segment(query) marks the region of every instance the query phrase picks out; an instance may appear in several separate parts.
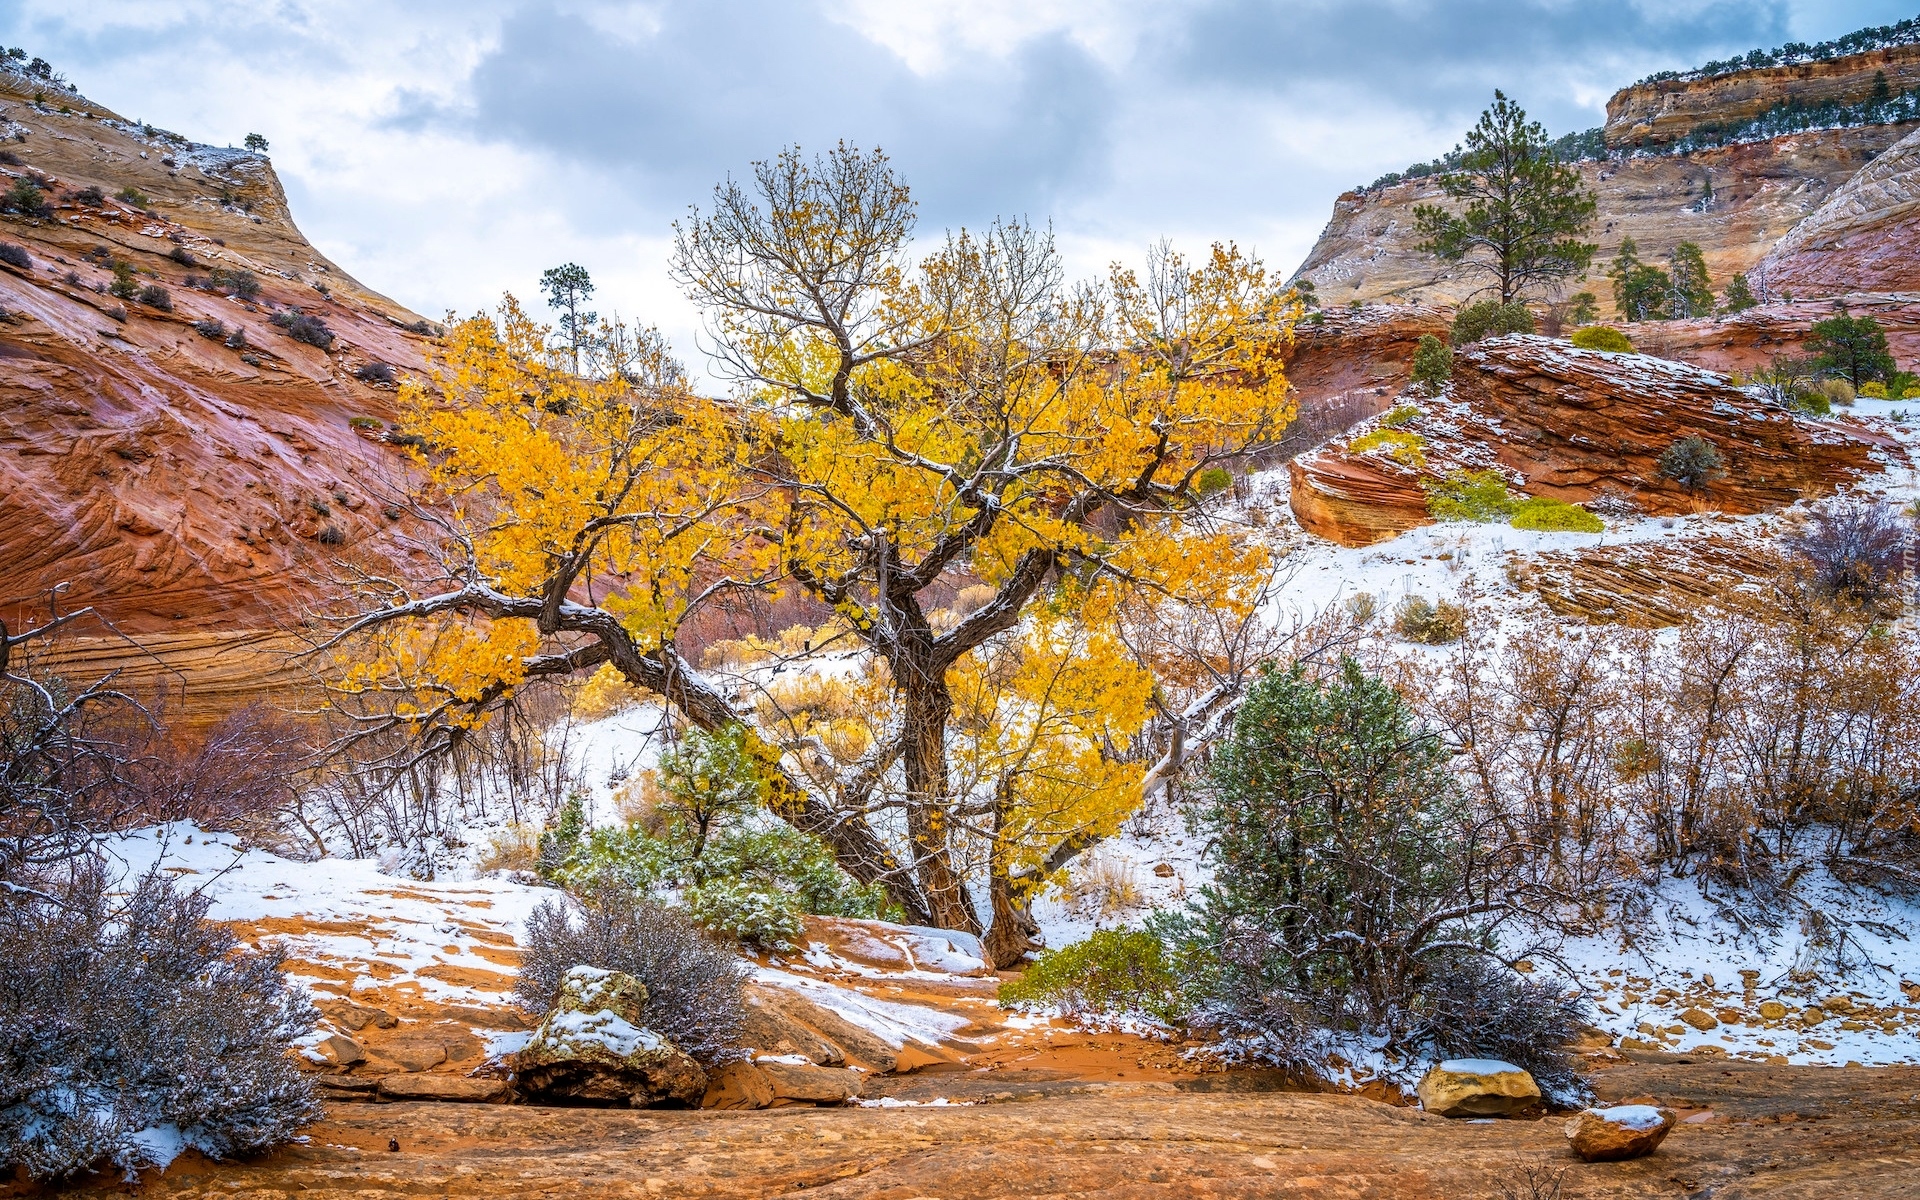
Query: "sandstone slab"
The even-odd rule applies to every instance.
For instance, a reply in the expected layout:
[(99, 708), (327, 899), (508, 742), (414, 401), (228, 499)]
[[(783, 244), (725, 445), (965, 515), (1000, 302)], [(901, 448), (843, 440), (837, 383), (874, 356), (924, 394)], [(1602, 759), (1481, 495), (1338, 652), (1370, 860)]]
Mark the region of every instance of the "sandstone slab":
[(701, 1108), (726, 1110), (759, 1109), (769, 1107), (776, 1098), (773, 1086), (765, 1071), (751, 1062), (736, 1060), (721, 1065), (709, 1071), (707, 1089), (701, 1101)]
[(764, 1077), (771, 1090), (773, 1099), (818, 1104), (840, 1104), (860, 1094), (862, 1080), (860, 1073), (852, 1070), (773, 1060), (764, 1060), (754, 1064)]
[(378, 1087), (379, 1094), (389, 1099), (469, 1103), (503, 1102), (510, 1097), (511, 1087), (505, 1079), (476, 1077), (447, 1073), (422, 1073), (418, 1074), (390, 1075), (381, 1078)]

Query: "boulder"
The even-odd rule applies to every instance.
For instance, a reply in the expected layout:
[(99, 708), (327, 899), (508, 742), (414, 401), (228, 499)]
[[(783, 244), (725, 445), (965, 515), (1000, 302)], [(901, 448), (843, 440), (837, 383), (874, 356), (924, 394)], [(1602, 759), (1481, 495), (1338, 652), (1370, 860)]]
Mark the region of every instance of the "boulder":
[(1920, 131), (1913, 132), (1886, 150), (1846, 182), (1780, 240), (1757, 269), (1772, 292), (1810, 298), (1855, 292), (1902, 292), (1920, 289)]
[(732, 1110), (767, 1108), (776, 1098), (772, 1085), (764, 1071), (753, 1063), (736, 1060), (721, 1065), (708, 1072), (708, 1085), (701, 1102), (701, 1108)]
[(1669, 1109), (1643, 1103), (1583, 1110), (1568, 1122), (1565, 1132), (1574, 1153), (1587, 1162), (1621, 1161), (1646, 1156), (1656, 1149), (1676, 1122), (1676, 1114)]
[(1760, 1014), (1765, 1020), (1776, 1021), (1784, 1019), (1788, 1014), (1788, 1007), (1783, 1003), (1777, 1000), (1768, 1000), (1763, 1002), (1757, 1007)]
[(1512, 1064), (1497, 1060), (1466, 1059), (1445, 1061), (1436, 1065), (1417, 1083), (1416, 1090), (1423, 1110), (1447, 1117), (1479, 1117), (1515, 1115), (1539, 1109), (1542, 1105), (1542, 1096), (1536, 1083), (1528, 1072)]
[[(750, 983), (745, 990), (750, 1022), (756, 1009), (778, 1018), (788, 1029), (797, 1026), (810, 1032), (842, 1054), (814, 1060), (836, 1065), (849, 1059), (877, 1072), (889, 1072), (895, 1069), (900, 1049), (870, 1031), (791, 989)], [(800, 1044), (794, 1052), (813, 1059), (814, 1054)], [(767, 1028), (755, 1023), (752, 1028)]]
[(862, 1082), (860, 1073), (850, 1070), (816, 1066), (809, 1064), (776, 1060), (762, 1060), (754, 1064), (771, 1088), (774, 1100), (822, 1104), (841, 1104), (860, 1093)]
[(665, 1104), (697, 1105), (708, 1086), (705, 1069), (660, 1034), (641, 1025), (647, 998), (646, 987), (630, 975), (578, 965), (563, 976), (559, 999), (512, 1061), (520, 1090), (530, 1098), (628, 1104), (636, 1108)]

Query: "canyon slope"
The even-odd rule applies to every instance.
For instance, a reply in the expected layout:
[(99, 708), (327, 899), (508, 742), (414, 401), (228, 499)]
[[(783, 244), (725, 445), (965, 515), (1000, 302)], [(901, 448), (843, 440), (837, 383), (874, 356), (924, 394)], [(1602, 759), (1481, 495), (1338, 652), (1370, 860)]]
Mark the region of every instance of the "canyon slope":
[[(134, 684), (190, 675), (203, 698), (251, 689), (273, 670), (273, 634), (295, 623), (336, 575), (407, 558), (393, 495), (407, 459), (382, 439), (398, 374), (425, 370), (433, 326), (354, 280), (302, 237), (265, 155), (207, 146), (134, 122), (15, 70), (0, 70), (0, 191), (24, 181), (39, 189), (45, 208), (0, 217), (0, 241), (17, 249), (0, 268), (0, 615), (16, 631), (60, 611), (92, 605), (103, 621), (60, 652), (67, 666), (120, 665)], [(297, 340), (284, 325), (294, 313), (320, 321), (330, 333)], [(117, 267), (142, 292), (130, 297), (110, 294)], [(106, 624), (140, 641), (138, 651), (112, 637)]]
[[(1920, 127), (1911, 122), (1810, 130), (1683, 153), (1650, 152), (1701, 124), (1739, 122), (1782, 103), (1856, 102), (1872, 94), (1883, 75), (1895, 91), (1920, 85), (1920, 46), (1905, 46), (1818, 63), (1736, 72), (1704, 80), (1647, 82), (1623, 89), (1610, 100), (1603, 134), (1612, 156), (1575, 165), (1598, 199), (1597, 221), (1587, 236), (1600, 247), (1590, 278), (1565, 290), (1593, 289), (1604, 311), (1612, 307), (1603, 264), (1631, 237), (1645, 259), (1658, 259), (1684, 240), (1699, 244), (1717, 289), (1738, 272), (1753, 272), (1798, 227), (1807, 226), (1797, 258), (1770, 260), (1754, 281), (1764, 292), (1823, 295), (1910, 288), (1914, 270), (1910, 228), (1914, 219), (1911, 137)], [(1415, 178), (1384, 187), (1356, 189), (1337, 198), (1331, 220), (1294, 279), (1313, 282), (1323, 303), (1376, 302), (1458, 305), (1484, 286), (1484, 276), (1419, 252), (1412, 211), (1419, 205), (1447, 203), (1431, 178)], [(1838, 247), (1851, 262), (1862, 248), (1880, 262), (1871, 272), (1816, 267), (1811, 260)]]

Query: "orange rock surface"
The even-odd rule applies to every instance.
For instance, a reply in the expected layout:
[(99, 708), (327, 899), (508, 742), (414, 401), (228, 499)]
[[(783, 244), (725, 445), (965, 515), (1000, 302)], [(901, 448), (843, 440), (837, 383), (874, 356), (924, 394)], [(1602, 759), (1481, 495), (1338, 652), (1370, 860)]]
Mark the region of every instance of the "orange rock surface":
[[(20, 136), (7, 143), (0, 188), (19, 178), (37, 179), (53, 210), (48, 218), (0, 217), (0, 240), (26, 250), (31, 267), (0, 265), (0, 618), (16, 628), (47, 616), (54, 588), (62, 611), (93, 605), (115, 630), (142, 638), (161, 676), (191, 667), (191, 696), (206, 665), (211, 689), (259, 690), (274, 666), (259, 655), (262, 636), (292, 624), (352, 561), (389, 564), (405, 555), (389, 505), (406, 460), (379, 435), (391, 413), (394, 385), (355, 377), (374, 362), (404, 373), (423, 371), (431, 339), (420, 317), (357, 283), (307, 243), (293, 224), (272, 165), (260, 155), (206, 146), (129, 122), (76, 96), (64, 100), (71, 112), (33, 103), (21, 77), (0, 71), (0, 108)], [(293, 339), (269, 318), (292, 306), (325, 322), (336, 338), (326, 350)], [(188, 285), (215, 270), (253, 272), (261, 291), (253, 300)], [(131, 268), (136, 286), (165, 289), (171, 309), (107, 294), (117, 263)], [(126, 652), (103, 625), (86, 632), (105, 640), (69, 645), (69, 657)], [(218, 321), (222, 336), (205, 337), (195, 323)], [(235, 330), (246, 345), (225, 344)]]
[[(1457, 353), (1449, 399), (1427, 402), (1423, 417), (1403, 428), (1422, 437), (1424, 462), (1411, 466), (1379, 450), (1355, 454), (1339, 439), (1291, 462), (1291, 509), (1305, 530), (1345, 545), (1368, 545), (1429, 521), (1421, 482), (1459, 470), (1503, 469), (1522, 491), (1575, 503), (1605, 499), (1656, 515), (1706, 509), (1745, 514), (1777, 508), (1885, 468), (1887, 450), (1841, 421), (1813, 421), (1734, 389), (1726, 378), (1674, 361), (1642, 355), (1577, 350), (1567, 343), (1530, 334), (1485, 341)], [(1658, 458), (1674, 440), (1696, 434), (1716, 444), (1726, 461), (1726, 473), (1695, 494), (1659, 474)]]
[(1607, 103), (1604, 136), (1608, 147), (1655, 146), (1683, 138), (1697, 126), (1708, 122), (1731, 123), (1756, 117), (1782, 102), (1796, 102), (1811, 107), (1825, 102), (1856, 103), (1872, 97), (1881, 75), (1894, 94), (1920, 85), (1920, 45), (1905, 45), (1855, 54), (1820, 62), (1738, 71), (1706, 79), (1650, 81), (1619, 90)]

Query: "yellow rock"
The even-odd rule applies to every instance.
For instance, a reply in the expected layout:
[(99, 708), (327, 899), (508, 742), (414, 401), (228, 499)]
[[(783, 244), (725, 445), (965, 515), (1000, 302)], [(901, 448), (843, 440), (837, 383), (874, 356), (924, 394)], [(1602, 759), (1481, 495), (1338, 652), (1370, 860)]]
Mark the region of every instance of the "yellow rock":
[(1716, 1028), (1721, 1022), (1713, 1015), (1698, 1007), (1694, 1007), (1686, 1010), (1679, 1014), (1680, 1021), (1696, 1030), (1704, 1032)]
[(1781, 1020), (1788, 1014), (1787, 1006), (1776, 1000), (1763, 1001), (1759, 1006), (1760, 1015), (1767, 1020)]
[(1448, 1117), (1471, 1117), (1511, 1115), (1540, 1107), (1542, 1100), (1537, 1084), (1527, 1072), (1511, 1064), (1495, 1060), (1450, 1060), (1434, 1066), (1421, 1080), (1415, 1089), (1424, 1110)]

